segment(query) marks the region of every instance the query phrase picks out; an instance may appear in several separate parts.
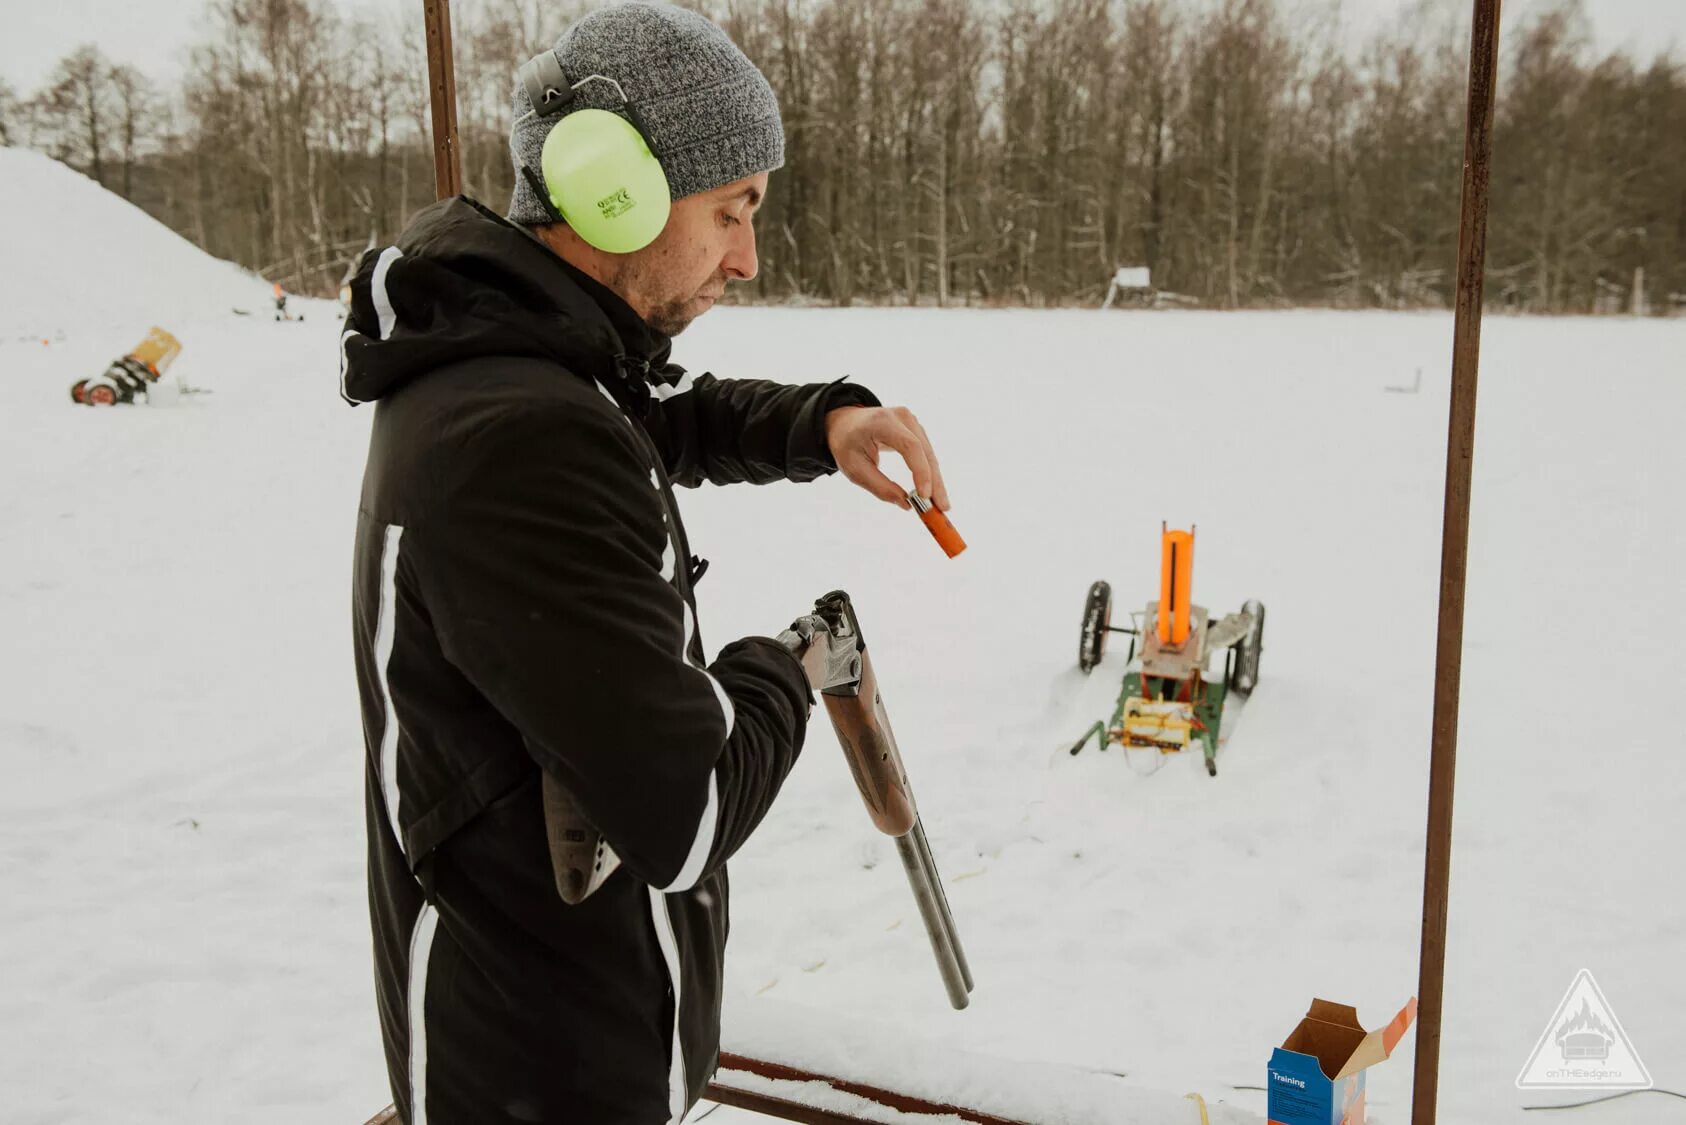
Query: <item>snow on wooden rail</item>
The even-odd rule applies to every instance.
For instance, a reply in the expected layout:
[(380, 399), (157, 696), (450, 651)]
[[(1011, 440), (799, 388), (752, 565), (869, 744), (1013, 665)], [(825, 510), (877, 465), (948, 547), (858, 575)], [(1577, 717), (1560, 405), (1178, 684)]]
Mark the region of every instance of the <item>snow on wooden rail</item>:
[[(1200, 1108), (1181, 1093), (1139, 1085), (1123, 1075), (1100, 1069), (999, 1057), (958, 1046), (950, 1035), (940, 1041), (885, 1022), (758, 997), (728, 996), (723, 1013), (723, 1038), (731, 1053), (723, 1053), (717, 1083), (854, 1115), (854, 1119), (893, 1125), (971, 1122), (1010, 1122), (1025, 1125), (1201, 1125)], [(1210, 1125), (1264, 1125), (1263, 1117), (1229, 1105), (1207, 1106)], [(851, 1087), (886, 1093), (930, 1107), (924, 1111), (900, 1110), (888, 1099), (863, 1100)], [(785, 1071), (807, 1074), (811, 1081), (768, 1077)], [(753, 1070), (731, 1065), (733, 1057), (760, 1061)], [(964, 1024), (964, 1013), (944, 1015), (957, 1030)]]
[(808, 1125), (843, 1125), (865, 1122), (875, 1125), (896, 1125), (907, 1120), (969, 1123), (973, 1125), (1023, 1125), (1027, 1123), (832, 1076), (723, 1052), (718, 1070), (705, 1095), (710, 1101)]

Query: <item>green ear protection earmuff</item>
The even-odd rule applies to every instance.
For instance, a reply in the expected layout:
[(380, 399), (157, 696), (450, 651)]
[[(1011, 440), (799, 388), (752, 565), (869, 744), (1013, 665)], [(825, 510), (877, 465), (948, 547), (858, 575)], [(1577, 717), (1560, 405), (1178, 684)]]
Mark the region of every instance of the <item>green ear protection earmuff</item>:
[[(589, 244), (609, 253), (627, 254), (653, 243), (665, 226), (672, 206), (668, 182), (630, 103), (616, 80), (598, 74), (570, 83), (554, 51), (545, 51), (524, 65), (520, 74), (535, 112), (540, 117), (560, 116), (544, 138), (541, 162), (542, 179), (523, 164), (522, 171), (544, 204)], [(619, 93), (630, 120), (606, 109), (570, 108), (578, 88), (592, 81), (607, 82)]]

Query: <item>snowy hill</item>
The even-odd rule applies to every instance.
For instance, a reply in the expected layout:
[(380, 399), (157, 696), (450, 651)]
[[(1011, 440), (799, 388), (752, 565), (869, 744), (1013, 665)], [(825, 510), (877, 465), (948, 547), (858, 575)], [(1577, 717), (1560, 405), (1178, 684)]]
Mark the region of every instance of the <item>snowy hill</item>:
[(251, 272), (208, 255), (134, 205), (62, 163), (32, 150), (0, 146), (0, 295), (0, 335), (50, 337), (75, 326), (108, 325), (142, 333), (152, 323), (179, 325), (193, 319), (228, 316), (233, 305), (263, 313), (271, 307), (270, 285)]

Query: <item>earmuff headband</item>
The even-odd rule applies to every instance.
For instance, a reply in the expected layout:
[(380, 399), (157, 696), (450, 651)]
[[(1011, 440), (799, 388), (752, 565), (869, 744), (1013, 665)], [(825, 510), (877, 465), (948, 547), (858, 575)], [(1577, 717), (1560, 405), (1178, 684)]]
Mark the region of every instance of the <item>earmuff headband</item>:
[(567, 78), (554, 50), (546, 50), (522, 66), (521, 78), (535, 113), (541, 117), (562, 113), (573, 100), (575, 87)]
[(570, 106), (578, 89), (594, 81), (607, 83), (614, 88), (624, 108), (637, 124), (637, 118), (631, 103), (617, 79), (601, 74), (591, 74), (577, 81), (570, 81), (553, 51), (545, 51), (523, 65), (520, 76), (536, 115), (543, 117), (562, 113)]

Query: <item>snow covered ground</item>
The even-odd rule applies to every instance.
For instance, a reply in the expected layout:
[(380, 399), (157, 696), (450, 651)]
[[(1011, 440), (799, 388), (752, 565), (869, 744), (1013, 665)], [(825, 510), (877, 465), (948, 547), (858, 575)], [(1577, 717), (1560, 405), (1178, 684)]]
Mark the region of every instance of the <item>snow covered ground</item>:
[[(1368, 1026), (1385, 1021), (1415, 989), (1451, 319), (1444, 315), (721, 309), (681, 338), (679, 361), (728, 375), (816, 381), (847, 373), (918, 412), (939, 447), (967, 553), (948, 561), (916, 521), (842, 482), (701, 490), (683, 498), (695, 549), (713, 562), (698, 595), (711, 651), (743, 633), (775, 631), (829, 588), (853, 593), (978, 986), (969, 1011), (949, 1011), (891, 842), (873, 833), (824, 718), (768, 821), (735, 863), (727, 1047), (782, 1027), (791, 1050), (814, 1054), (873, 1033), (1011, 1060), (1083, 1067), (1119, 1087), (1119, 1106), (1175, 1105), (1196, 1123), (1190, 1091), (1261, 1117), (1266, 1060), (1315, 996), (1356, 1004)], [(348, 627), (351, 534), (370, 413), (337, 398), (335, 307), (305, 302), (302, 325), (232, 315), (263, 283), (190, 256), (90, 318), (81, 289), (88, 256), (131, 236), (134, 214), (87, 207), (41, 251), (11, 187), (0, 227), (0, 676), (0, 1075), (8, 1122), (357, 1122), (388, 1101), (374, 1015), (362, 876), (361, 748)], [(1488, 319), (1476, 466), (1440, 1112), (1446, 1122), (1526, 1121), (1519, 1106), (1573, 1098), (1518, 1092), (1512, 1084), (1576, 970), (1590, 967), (1659, 1087), (1686, 1087), (1686, 909), (1678, 711), (1686, 614), (1680, 594), (1686, 322)], [(1115, 699), (1123, 651), (1086, 679), (1074, 667), (1079, 614), (1090, 581), (1109, 579), (1122, 612), (1157, 595), (1159, 521), (1198, 526), (1194, 600), (1221, 613), (1257, 596), (1270, 608), (1261, 685), (1215, 781), (1188, 755), (1152, 764), (1064, 748)], [(175, 374), (212, 392), (167, 408), (76, 409), (66, 393), (158, 322), (184, 341)], [(1372, 1122), (1408, 1121), (1413, 1038), (1369, 1078)], [(1679, 1120), (1670, 1099), (1643, 1096), (1576, 1112), (1588, 1124)]]

